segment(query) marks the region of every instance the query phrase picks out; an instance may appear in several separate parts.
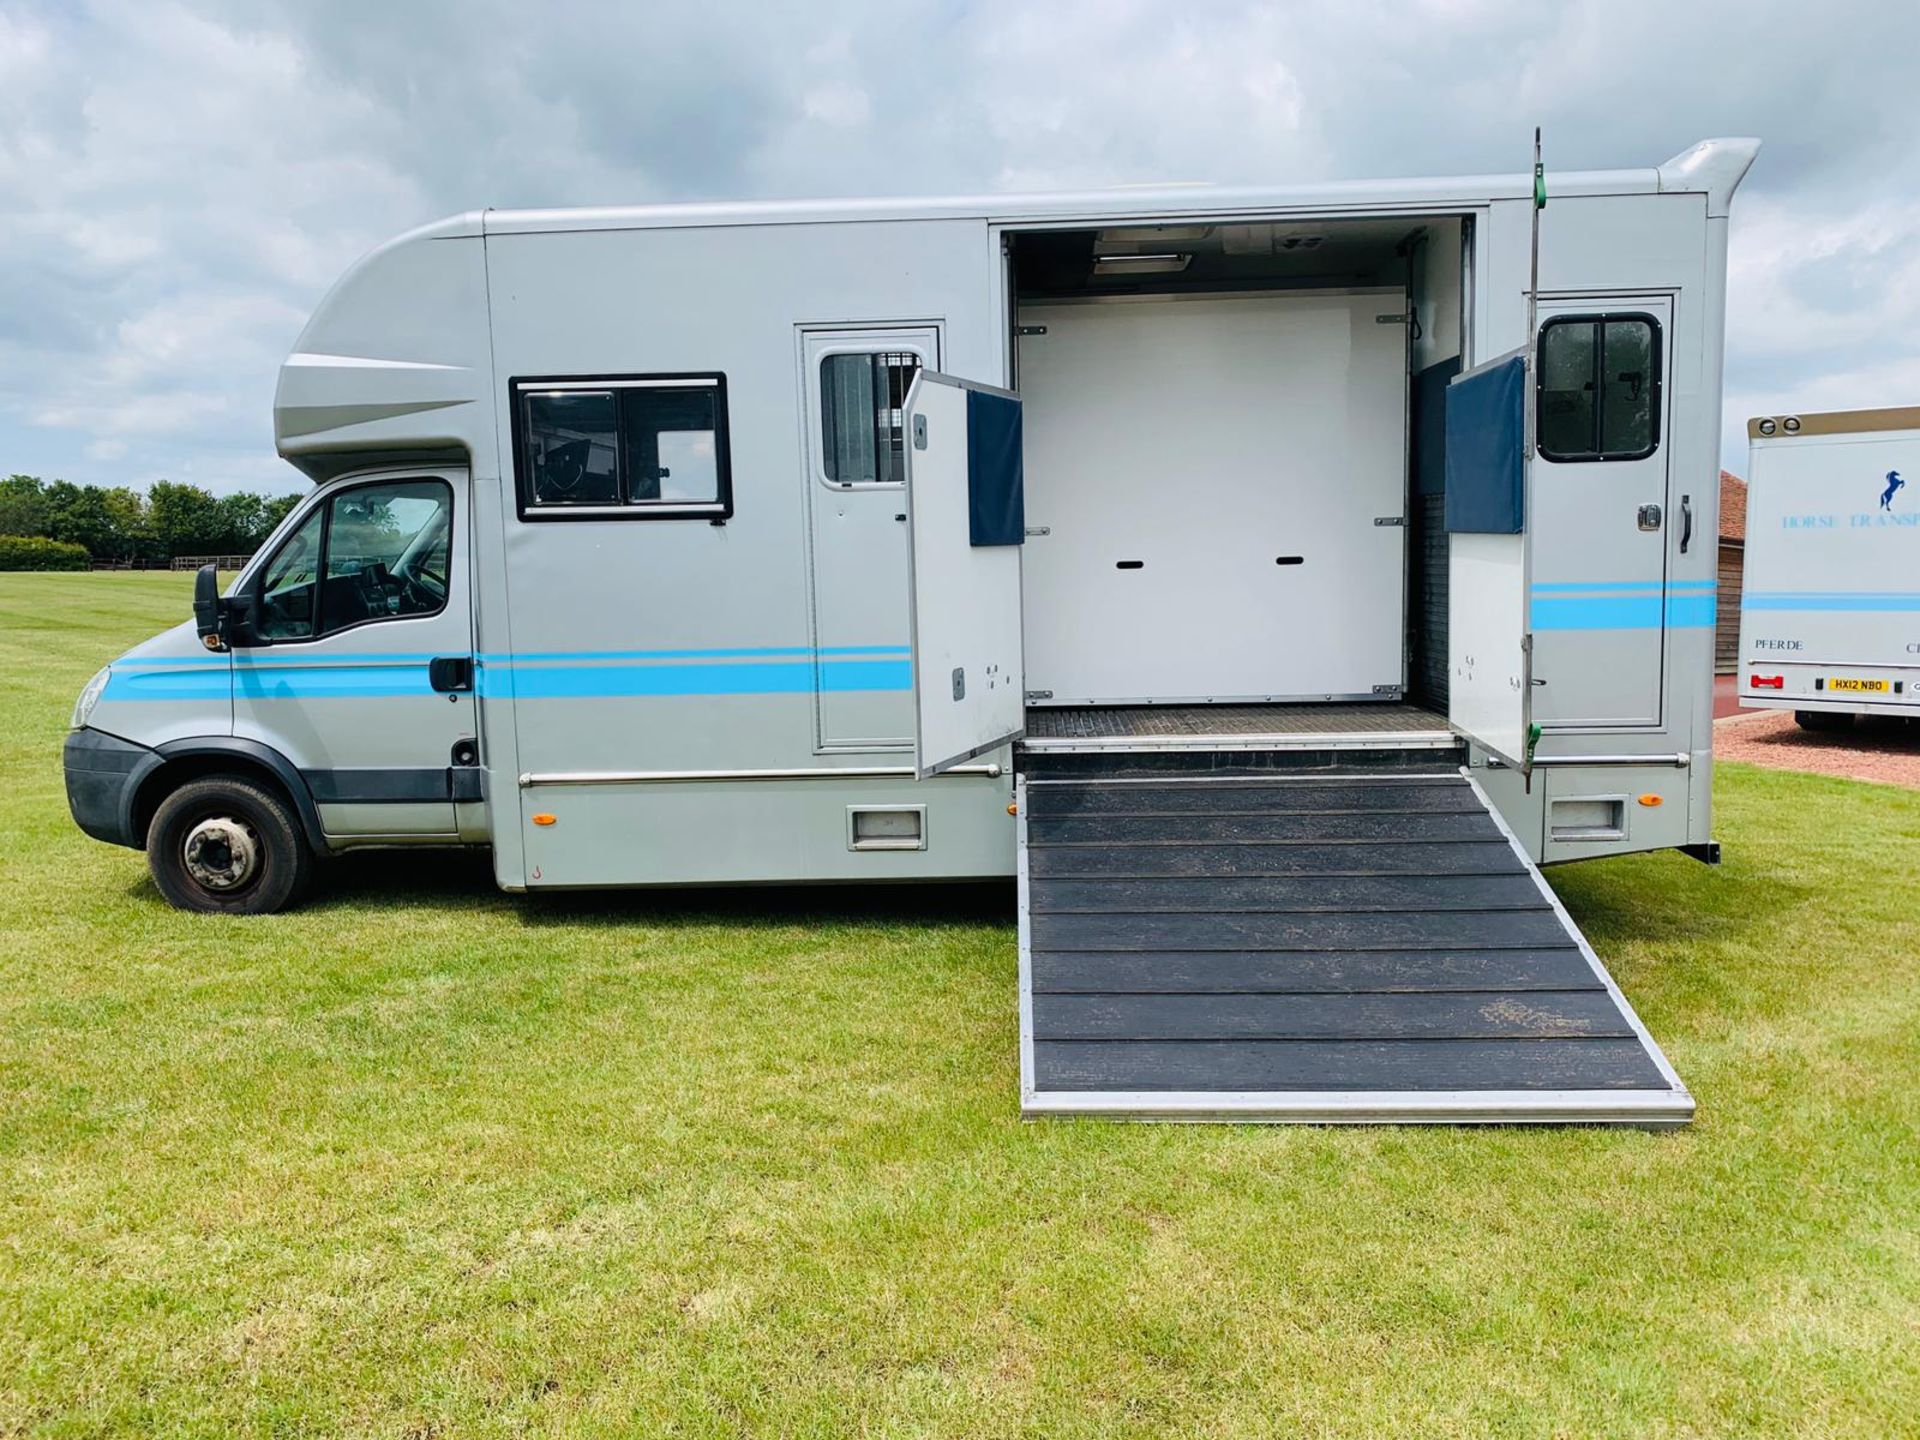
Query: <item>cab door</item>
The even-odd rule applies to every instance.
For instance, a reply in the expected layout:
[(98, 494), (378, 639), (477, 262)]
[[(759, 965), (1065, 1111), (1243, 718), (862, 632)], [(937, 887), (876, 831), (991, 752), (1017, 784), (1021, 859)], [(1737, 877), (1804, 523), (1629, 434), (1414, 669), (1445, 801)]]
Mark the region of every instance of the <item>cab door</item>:
[(903, 407), (907, 439), (905, 448), (916, 771), (923, 780), (1025, 734), (1020, 559), (1025, 529), (1020, 401), (1008, 391), (923, 370), (914, 377)]
[(236, 589), (247, 618), (233, 648), (234, 734), (273, 747), (302, 771), (329, 837), (453, 838), (458, 801), (479, 799), (465, 473), (440, 472), (340, 482), (321, 491), (283, 528), (271, 550)]
[[(1530, 622), (1533, 644), (1534, 716), (1545, 728), (1592, 731), (1657, 727), (1662, 722), (1663, 658), (1674, 603), (1666, 574), (1670, 530), (1681, 544), (1692, 545), (1690, 503), (1674, 514), (1667, 465), (1667, 386), (1671, 299), (1663, 296), (1612, 296), (1541, 302), (1537, 335)], [(1686, 606), (1711, 605), (1711, 585), (1689, 585)]]

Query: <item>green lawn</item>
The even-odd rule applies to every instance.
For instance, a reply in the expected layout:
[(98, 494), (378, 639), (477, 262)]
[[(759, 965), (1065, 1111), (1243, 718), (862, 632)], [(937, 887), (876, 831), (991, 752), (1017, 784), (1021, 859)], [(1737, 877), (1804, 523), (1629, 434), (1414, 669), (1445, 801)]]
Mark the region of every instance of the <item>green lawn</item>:
[(161, 904), (137, 855), (84, 840), (66, 817), (57, 754), (71, 698), (100, 662), (186, 612), (191, 576), (0, 576), (0, 1435), (182, 1434), (1369, 1435), (1882, 1436), (1920, 1432), (1920, 794), (1737, 768), (1720, 776), (1721, 870), (1662, 854), (1554, 871), (1552, 880), (1700, 1101), (1686, 1132), (1023, 1125), (1016, 1117), (1015, 952), (1010, 891), (552, 900), (501, 897), (475, 858), (342, 862), (301, 912), (257, 921), (188, 917)]

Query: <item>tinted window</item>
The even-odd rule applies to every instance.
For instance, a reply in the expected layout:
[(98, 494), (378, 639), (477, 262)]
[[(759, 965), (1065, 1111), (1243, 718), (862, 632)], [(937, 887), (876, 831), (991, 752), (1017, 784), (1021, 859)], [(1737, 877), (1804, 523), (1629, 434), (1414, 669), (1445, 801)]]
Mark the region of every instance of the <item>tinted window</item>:
[(592, 508), (582, 519), (694, 516), (723, 519), (731, 513), (724, 380), (717, 376), (680, 381), (639, 377), (583, 381), (517, 382), (518, 468), (522, 513)]
[(1601, 391), (1599, 451), (1611, 455), (1639, 455), (1652, 451), (1656, 439), (1654, 403), (1657, 377), (1657, 359), (1654, 328), (1647, 319), (1610, 319), (1602, 326), (1604, 367)]
[(317, 509), (293, 531), (262, 573), (254, 627), (263, 639), (308, 639), (316, 632), (318, 580), (324, 512)]
[(902, 410), (906, 393), (921, 364), (920, 357), (910, 352), (861, 354), (836, 354), (823, 357), (820, 374), (823, 469), (829, 482), (842, 485), (903, 482), (904, 478), (904, 441), (902, 431)]
[(638, 388), (623, 394), (628, 484), (626, 502), (636, 504), (715, 503), (719, 497), (716, 398), (711, 388)]
[(530, 394), (525, 397), (527, 460), (533, 499), (538, 504), (601, 504), (619, 502), (617, 470), (618, 430), (615, 396), (611, 391), (579, 391), (547, 394)]
[(1539, 448), (1547, 455), (1585, 454), (1592, 449), (1596, 398), (1594, 380), (1597, 327), (1586, 323), (1552, 323), (1542, 331), (1538, 416), (1537, 421)]
[(1637, 459), (1653, 453), (1658, 444), (1660, 345), (1658, 325), (1647, 315), (1570, 317), (1551, 320), (1541, 328), (1536, 418), (1538, 447), (1544, 459), (1560, 461)]

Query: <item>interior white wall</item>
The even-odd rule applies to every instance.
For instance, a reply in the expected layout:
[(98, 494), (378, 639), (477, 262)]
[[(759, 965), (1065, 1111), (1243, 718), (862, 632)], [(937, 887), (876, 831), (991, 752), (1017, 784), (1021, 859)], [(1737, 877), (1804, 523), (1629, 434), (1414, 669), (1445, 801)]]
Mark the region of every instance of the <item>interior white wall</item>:
[(1443, 218), (1430, 223), (1425, 242), (1417, 247), (1414, 262), (1413, 287), (1419, 332), (1413, 343), (1413, 367), (1416, 372), (1442, 360), (1462, 353), (1462, 272), (1461, 251), (1464, 223), (1460, 218)]
[(1028, 540), (1024, 571), (1027, 685), (1048, 703), (1372, 698), (1404, 689), (1405, 525), (1378, 523), (1404, 515), (1406, 352), (1402, 293), (1385, 289), (1164, 297), (1022, 306), (1020, 373), (1026, 415), (1027, 524), (1048, 532)]

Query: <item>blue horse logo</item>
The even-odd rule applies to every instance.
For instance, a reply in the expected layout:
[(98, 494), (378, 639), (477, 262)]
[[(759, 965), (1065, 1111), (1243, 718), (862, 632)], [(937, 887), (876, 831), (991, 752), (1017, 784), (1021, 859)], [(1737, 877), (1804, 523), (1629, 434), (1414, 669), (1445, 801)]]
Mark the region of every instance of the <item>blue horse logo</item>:
[(1883, 510), (1890, 510), (1895, 493), (1906, 483), (1897, 470), (1890, 470), (1886, 476), (1887, 486), (1880, 499), (1879, 508)]

